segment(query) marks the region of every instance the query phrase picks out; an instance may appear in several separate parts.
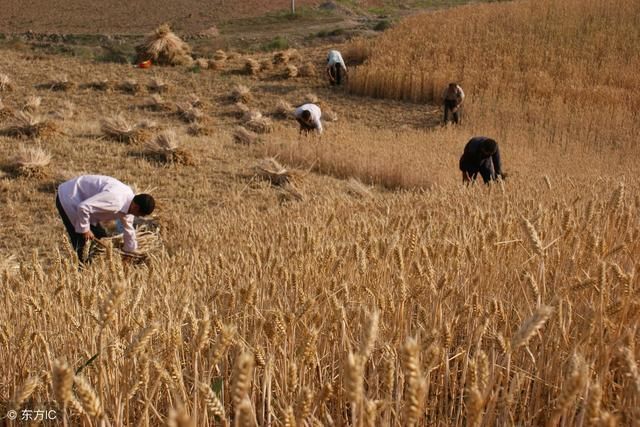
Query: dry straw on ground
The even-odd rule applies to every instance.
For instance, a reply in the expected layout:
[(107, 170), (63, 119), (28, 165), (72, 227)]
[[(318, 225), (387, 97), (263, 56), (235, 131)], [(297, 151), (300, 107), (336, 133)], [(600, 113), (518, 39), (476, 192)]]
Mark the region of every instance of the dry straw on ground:
[(164, 93), (168, 92), (170, 88), (170, 84), (160, 78), (155, 78), (151, 80), (147, 86), (148, 91), (152, 93)]
[(196, 121), (200, 120), (204, 118), (204, 114), (199, 108), (195, 107), (190, 103), (186, 102), (178, 103), (177, 102), (176, 107), (178, 116), (186, 123), (192, 123)]
[(303, 103), (308, 103), (317, 104), (319, 101), (319, 99), (317, 95), (313, 93), (306, 93), (303, 98)]
[(107, 79), (97, 79), (86, 84), (85, 87), (91, 89), (99, 91), (107, 91), (110, 87), (110, 81)]
[(146, 98), (144, 102), (140, 104), (140, 108), (147, 109), (153, 111), (159, 112), (164, 111), (171, 111), (171, 105), (166, 101), (162, 97), (162, 96), (156, 93)]
[(8, 75), (1, 73), (0, 74), (0, 91), (9, 91), (13, 89), (13, 85)]
[(260, 134), (265, 133), (269, 133), (273, 131), (273, 124), (271, 120), (267, 117), (265, 117), (260, 114), (259, 116), (251, 117), (243, 125), (249, 130)]
[(293, 116), (294, 108), (289, 103), (282, 99), (279, 99), (276, 104), (274, 112), (275, 116), (282, 119), (289, 118)]
[(14, 113), (13, 121), (12, 125), (2, 130), (1, 133), (8, 136), (22, 138), (47, 138), (61, 133), (60, 127), (52, 121), (45, 118), (39, 115), (23, 111), (19, 111)]
[(226, 61), (227, 57), (227, 54), (222, 50), (217, 50), (214, 55), (214, 59), (217, 61)]
[(42, 85), (42, 87), (50, 90), (57, 91), (68, 91), (76, 86), (75, 82), (71, 81), (67, 75), (60, 75), (49, 82)]
[(183, 148), (181, 143), (174, 130), (167, 130), (160, 133), (148, 142), (145, 144), (146, 154), (163, 162), (172, 164), (193, 165), (193, 157), (190, 152)]
[(48, 168), (52, 158), (51, 155), (40, 147), (36, 146), (21, 146), (16, 154), (10, 159), (9, 164), (10, 169), (18, 176), (32, 177), (41, 178), (47, 175)]
[(317, 75), (317, 71), (315, 65), (311, 62), (307, 62), (305, 63), (299, 67), (299, 75), (303, 77), (314, 77)]
[(120, 142), (131, 143), (137, 143), (144, 142), (150, 138), (150, 128), (156, 127), (150, 122), (142, 122), (135, 124), (132, 123), (119, 113), (117, 115), (107, 118), (102, 119), (100, 123), (101, 130), (106, 137)]
[(246, 74), (252, 75), (256, 75), (260, 72), (261, 68), (260, 63), (254, 59), (252, 58), (248, 58), (245, 63), (244, 70)]
[(55, 118), (61, 120), (69, 120), (73, 118), (76, 112), (76, 108), (74, 104), (69, 101), (64, 101), (62, 106), (53, 112), (52, 115)]
[(233, 134), (233, 138), (236, 143), (248, 145), (252, 145), (259, 142), (259, 138), (257, 134), (241, 126), (237, 126), (234, 130)]
[(38, 96), (32, 95), (28, 96), (27, 96), (23, 104), (22, 109), (24, 112), (29, 113), (35, 113), (40, 107), (42, 103), (42, 98)]
[(249, 87), (242, 85), (235, 85), (232, 89), (230, 95), (231, 99), (236, 102), (241, 102), (246, 104), (251, 101), (252, 97)]
[(142, 44), (136, 48), (138, 52), (138, 61), (151, 59), (154, 64), (163, 65), (189, 65), (194, 61), (190, 55), (191, 51), (190, 46), (179, 38), (176, 34), (172, 32), (169, 24), (163, 24), (147, 36)]
[(290, 78), (294, 78), (298, 76), (298, 69), (295, 65), (291, 64), (290, 64), (285, 67), (285, 77)]
[(136, 94), (140, 92), (142, 88), (140, 84), (137, 80), (129, 78), (130, 79), (126, 79), (118, 85), (118, 89), (124, 92), (131, 94)]

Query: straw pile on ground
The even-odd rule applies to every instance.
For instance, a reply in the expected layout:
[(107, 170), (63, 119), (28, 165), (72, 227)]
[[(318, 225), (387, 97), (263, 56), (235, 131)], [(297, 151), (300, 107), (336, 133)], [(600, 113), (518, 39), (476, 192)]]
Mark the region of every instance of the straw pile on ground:
[(225, 61), (221, 60), (211, 59), (208, 62), (208, 69), (215, 70), (220, 70), (224, 69), (224, 67)]
[(68, 120), (72, 119), (75, 114), (75, 106), (72, 102), (68, 101), (64, 101), (62, 107), (53, 112), (53, 117), (60, 120)]
[(265, 117), (260, 114), (260, 116), (255, 117), (245, 122), (244, 126), (249, 130), (260, 134), (273, 132), (273, 123), (269, 118)]
[(23, 111), (19, 111), (14, 114), (14, 124), (2, 131), (1, 134), (13, 137), (22, 138), (44, 138), (53, 136), (60, 133), (59, 127), (53, 122), (44, 118), (42, 116)]
[(227, 54), (222, 50), (217, 50), (214, 55), (214, 60), (219, 61), (226, 61), (227, 57)]
[(203, 105), (202, 101), (199, 96), (193, 93), (192, 93), (187, 96), (187, 101), (186, 101), (194, 107), (200, 107)]
[(13, 112), (12, 109), (7, 106), (3, 103), (1, 99), (0, 100), (0, 120), (13, 116)]
[(193, 158), (191, 154), (181, 146), (180, 142), (176, 134), (173, 130), (168, 130), (160, 133), (149, 142), (145, 144), (146, 148), (146, 154), (150, 157), (158, 160), (164, 163), (174, 164), (189, 165), (193, 165)]
[(242, 102), (236, 102), (233, 107), (234, 107), (235, 113), (236, 115), (244, 120), (246, 120), (247, 115), (250, 114), (251, 110), (249, 106), (248, 106)]
[(205, 123), (199, 122), (194, 122), (189, 125), (187, 129), (187, 134), (194, 136), (207, 136), (212, 135), (213, 131), (210, 126)]
[(141, 85), (134, 79), (126, 79), (118, 86), (119, 90), (131, 94), (137, 94), (141, 89)]
[(317, 74), (316, 68), (314, 64), (310, 62), (305, 63), (299, 67), (299, 75), (303, 77), (315, 77)]
[(256, 75), (260, 72), (261, 68), (261, 66), (259, 62), (251, 58), (248, 58), (245, 63), (245, 65), (244, 70), (246, 74), (252, 75)]
[(293, 114), (294, 109), (293, 108), (289, 103), (282, 99), (279, 99), (276, 104), (275, 110), (274, 111), (274, 115), (279, 118), (285, 119), (291, 117)]
[(304, 103), (308, 103), (317, 104), (319, 101), (319, 99), (317, 95), (313, 93), (308, 93), (304, 95), (303, 100)]
[(138, 57), (138, 61), (152, 60), (154, 64), (175, 66), (178, 65), (189, 65), (194, 61), (190, 55), (191, 51), (190, 46), (173, 33), (168, 24), (163, 24), (153, 31), (152, 33), (148, 34), (143, 44), (137, 47)]
[(252, 100), (252, 96), (250, 90), (247, 86), (243, 85), (237, 85), (232, 88), (230, 97), (233, 101), (238, 102), (247, 103)]
[(100, 91), (105, 91), (109, 89), (110, 87), (110, 83), (108, 79), (97, 79), (86, 84), (85, 87), (89, 89)]
[(10, 79), (8, 75), (0, 73), (0, 91), (9, 91), (13, 89), (13, 86)]
[(177, 105), (176, 103), (177, 113), (180, 119), (187, 123), (192, 123), (203, 118), (204, 114), (199, 108), (195, 107), (190, 103), (186, 102), (178, 103)]
[(303, 195), (294, 185), (295, 177), (292, 172), (288, 170), (278, 162), (274, 157), (262, 159), (253, 169), (256, 176), (271, 183), (271, 185), (278, 187), (282, 190), (281, 196), (288, 200), (303, 200)]
[(124, 238), (122, 233), (117, 235), (95, 240), (91, 248), (91, 257), (101, 257), (105, 256), (108, 258), (114, 254), (127, 258), (136, 263), (141, 263), (146, 261), (155, 254), (162, 250), (162, 243), (160, 235), (160, 229), (157, 225), (154, 227), (142, 226), (136, 229), (136, 239), (138, 247), (135, 253), (124, 251)]
[(18, 176), (41, 178), (46, 176), (48, 167), (51, 161), (51, 155), (39, 147), (35, 146), (25, 147), (27, 146), (21, 146), (16, 154), (9, 160), (9, 168)]
[(233, 135), (233, 140), (237, 143), (247, 145), (252, 145), (259, 142), (259, 138), (257, 134), (241, 126), (237, 126), (234, 130)]
[(119, 114), (110, 118), (103, 119), (101, 122), (101, 130), (106, 137), (120, 142), (129, 143), (135, 143), (144, 142), (148, 140), (150, 136), (150, 128), (154, 127), (154, 123), (144, 122), (136, 124), (132, 124), (121, 115)]
[(170, 104), (163, 99), (162, 96), (156, 93), (146, 98), (144, 102), (140, 106), (140, 108), (145, 109), (152, 111), (159, 112), (172, 110)]
[(52, 91), (67, 91), (75, 87), (75, 83), (69, 80), (68, 76), (62, 75), (55, 78), (50, 82), (42, 85)]
[(290, 64), (286, 66), (285, 72), (285, 76), (288, 78), (293, 78), (297, 77), (299, 72), (297, 67), (295, 65), (291, 64)]
[(322, 109), (322, 119), (329, 122), (334, 122), (338, 120), (338, 116), (336, 112), (326, 107)]
[[(247, 107), (243, 112), (242, 116), (242, 120), (246, 122), (249, 121), (258, 119), (262, 118), (262, 113), (258, 110), (254, 109), (250, 109)], [(243, 105), (245, 105), (240, 103), (239, 104), (239, 110), (241, 110)]]
[(268, 59), (263, 59), (265, 60), (260, 61), (260, 70), (263, 71), (268, 71), (273, 69), (273, 65), (272, 61)]
[(159, 78), (155, 78), (151, 80), (147, 86), (148, 91), (152, 93), (165, 93), (169, 91), (170, 87), (168, 83), (163, 80)]
[(26, 98), (21, 110), (27, 113), (35, 113), (39, 108), (42, 102), (42, 98), (38, 96), (32, 95), (31, 95)]

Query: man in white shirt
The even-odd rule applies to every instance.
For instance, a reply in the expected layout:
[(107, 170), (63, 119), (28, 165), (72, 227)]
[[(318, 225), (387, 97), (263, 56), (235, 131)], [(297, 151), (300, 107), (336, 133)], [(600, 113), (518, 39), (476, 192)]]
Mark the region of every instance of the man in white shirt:
[(327, 59), (327, 74), (329, 78), (331, 85), (341, 85), (344, 75), (346, 75), (347, 71), (346, 65), (344, 61), (340, 52), (336, 50), (330, 50)]
[(152, 213), (155, 207), (155, 202), (152, 196), (147, 194), (141, 194), (135, 195), (131, 188), (114, 178), (106, 176), (94, 175), (84, 175), (72, 179), (61, 184), (58, 188), (56, 203), (57, 209), (69, 235), (72, 245), (76, 251), (80, 262), (84, 262), (82, 254), (85, 244), (91, 239), (106, 237), (106, 232), (99, 221), (119, 220), (123, 226), (124, 248), (125, 252), (135, 252), (137, 248), (136, 233), (134, 227), (134, 217), (148, 215)]
[(318, 134), (322, 134), (323, 130), (321, 119), (321, 108), (315, 104), (309, 103), (296, 108), (294, 115), (300, 126), (300, 134), (304, 133), (306, 135), (310, 132), (316, 130)]
[(449, 121), (449, 112), (453, 113), (452, 114), (454, 123), (459, 124), (459, 111), (465, 97), (465, 95), (461, 87), (457, 83), (451, 82), (448, 86), (444, 91), (442, 96), (444, 105), (444, 124), (447, 124)]

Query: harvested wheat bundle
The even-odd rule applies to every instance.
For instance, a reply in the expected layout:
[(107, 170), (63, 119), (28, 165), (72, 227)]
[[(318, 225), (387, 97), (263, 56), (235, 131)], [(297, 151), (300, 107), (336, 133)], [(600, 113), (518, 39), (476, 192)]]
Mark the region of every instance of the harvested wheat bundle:
[(39, 108), (42, 102), (42, 98), (38, 96), (31, 95), (26, 98), (22, 108), (22, 111), (29, 113), (33, 113), (37, 111)]
[(62, 107), (53, 113), (53, 117), (60, 120), (68, 120), (72, 118), (75, 114), (75, 108), (74, 104), (69, 101), (64, 101)]
[(209, 68), (209, 60), (205, 58), (199, 58), (195, 60), (194, 59), (193, 66), (195, 68), (204, 70)]
[(288, 64), (288, 63), (290, 59), (290, 52), (288, 51), (279, 51), (281, 52), (276, 52), (273, 57), (273, 64), (284, 64), (284, 65)]
[(41, 178), (47, 176), (47, 168), (51, 161), (51, 155), (39, 147), (29, 147), (21, 146), (16, 155), (10, 159), (9, 167), (16, 175), (20, 176)]
[(111, 85), (109, 80), (107, 79), (99, 79), (88, 83), (86, 85), (87, 88), (99, 91), (105, 91), (109, 90)]
[(290, 64), (286, 66), (285, 72), (285, 76), (288, 78), (294, 78), (298, 76), (298, 68), (294, 65)]
[(193, 159), (191, 154), (180, 146), (180, 142), (175, 132), (171, 130), (167, 130), (160, 133), (154, 138), (150, 142), (146, 143), (147, 154), (165, 163), (188, 165), (193, 165)]
[(254, 118), (246, 122), (244, 125), (249, 130), (260, 134), (265, 133), (269, 133), (273, 131), (273, 124), (271, 120), (267, 117), (259, 116), (261, 117)]
[(152, 93), (165, 93), (170, 89), (170, 85), (168, 83), (163, 80), (159, 78), (155, 78), (151, 80), (147, 86), (148, 91)]
[(230, 60), (234, 60), (241, 56), (240, 55), (239, 53), (234, 51), (230, 51), (227, 55), (227, 59)]
[(53, 91), (66, 91), (71, 89), (75, 87), (75, 83), (69, 80), (68, 76), (62, 75), (55, 78), (51, 81), (41, 86), (48, 88)]
[(222, 50), (217, 50), (214, 55), (214, 59), (217, 61), (225, 61), (227, 58), (227, 54)]
[(237, 85), (232, 88), (231, 95), (231, 99), (237, 102), (247, 103), (251, 100), (252, 96), (250, 90), (247, 86), (243, 85)]
[(322, 117), (325, 121), (330, 122), (334, 122), (338, 120), (338, 115), (334, 111), (326, 107), (322, 109)]
[(8, 128), (3, 130), (2, 134), (14, 137), (43, 138), (49, 137), (61, 132), (56, 124), (38, 115), (23, 111), (19, 111), (14, 114), (14, 124)]
[(234, 105), (235, 112), (240, 118), (244, 118), (246, 114), (250, 111), (250, 107), (245, 104), (241, 102), (236, 102)]
[(158, 112), (163, 111), (167, 111), (171, 110), (171, 106), (158, 94), (154, 94), (149, 97), (145, 99), (145, 100), (140, 106), (140, 108)]
[(149, 139), (149, 123), (143, 123), (136, 125), (131, 124), (121, 115), (117, 115), (110, 118), (103, 119), (101, 122), (101, 129), (105, 136), (117, 141), (128, 143), (132, 143), (143, 142)]
[(213, 133), (211, 128), (204, 123), (200, 122), (194, 122), (189, 125), (187, 129), (188, 134), (194, 136), (208, 136), (212, 134)]
[(303, 99), (303, 103), (310, 103), (317, 104), (319, 101), (319, 99), (317, 95), (313, 93), (308, 93), (304, 95)]
[(305, 63), (299, 67), (299, 72), (300, 76), (305, 77), (314, 77), (318, 74), (317, 73), (315, 65), (311, 62), (307, 62)]
[(142, 61), (151, 59), (155, 64), (162, 65), (190, 65), (193, 61), (190, 55), (191, 51), (190, 46), (173, 33), (168, 24), (163, 24), (153, 31), (152, 33), (148, 34), (143, 44), (137, 47), (138, 55), (138, 61)]
[(197, 95), (192, 93), (187, 96), (187, 102), (194, 107), (201, 107), (203, 104), (201, 100)]
[(241, 126), (237, 126), (233, 133), (233, 138), (235, 142), (240, 144), (251, 145), (259, 142), (259, 138), (257, 134)]
[(245, 65), (244, 70), (246, 74), (252, 75), (256, 75), (259, 73), (261, 66), (260, 68), (260, 63), (254, 59), (250, 58), (248, 58), (245, 63)]
[(10, 79), (8, 75), (0, 73), (0, 91), (8, 91), (13, 90), (13, 86)]
[(201, 110), (191, 104), (186, 102), (176, 104), (177, 113), (180, 118), (187, 123), (192, 123), (204, 117), (204, 115)]
[(208, 69), (215, 70), (220, 70), (224, 69), (224, 67), (225, 61), (221, 60), (214, 59), (208, 61)]
[(132, 79), (127, 79), (121, 83), (118, 87), (121, 91), (132, 94), (136, 94), (141, 91), (141, 86), (136, 80)]
[(290, 61), (298, 61), (302, 59), (301, 54), (295, 49), (288, 49), (287, 52), (289, 60)]
[(266, 158), (260, 161), (258, 165), (254, 166), (254, 171), (259, 178), (269, 181), (272, 185), (281, 186), (287, 183), (289, 183), (292, 178), (292, 174), (278, 162), (275, 158), (271, 157), (272, 158)]
[(93, 254), (96, 256), (102, 256), (106, 255), (110, 247), (114, 252), (137, 262), (143, 262), (147, 260), (162, 249), (162, 243), (160, 235), (160, 227), (156, 225), (155, 227), (146, 226), (142, 226), (136, 229), (136, 240), (138, 246), (136, 252), (124, 252), (124, 238), (122, 234), (94, 240)]
[(260, 61), (260, 70), (263, 71), (268, 71), (273, 69), (273, 65), (272, 61), (268, 59), (263, 59), (265, 60)]
[(281, 118), (288, 118), (293, 116), (294, 109), (293, 108), (289, 103), (282, 99), (279, 99), (276, 105), (274, 113), (275, 116)]
[(371, 198), (372, 196), (371, 188), (355, 178), (351, 178), (346, 182), (345, 186), (348, 193), (353, 195), (359, 198)]
[[(253, 109), (255, 110), (249, 109), (248, 108), (243, 112), (242, 116), (242, 120), (246, 122), (262, 118), (262, 114), (260, 111)], [(245, 104), (240, 104), (243, 105)]]

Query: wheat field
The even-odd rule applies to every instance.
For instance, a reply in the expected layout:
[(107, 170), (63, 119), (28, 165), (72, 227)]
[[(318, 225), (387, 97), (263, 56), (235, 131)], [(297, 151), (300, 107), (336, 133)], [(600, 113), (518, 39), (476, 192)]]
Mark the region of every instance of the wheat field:
[[(314, 64), (320, 71), (326, 48), (301, 50), (296, 59), (246, 74), (246, 61), (271, 62), (271, 54), (253, 54), (221, 59), (214, 69), (155, 68), (147, 76), (126, 66), (47, 57), (36, 59), (9, 50), (0, 55), (1, 99), (0, 132), (0, 164), (0, 226), (13, 231), (0, 242), (0, 361), (0, 413), (29, 406), (55, 405), (58, 424), (73, 426), (498, 426), (509, 425), (594, 426), (637, 425), (640, 415), (640, 377), (637, 342), (640, 317), (640, 204), (636, 104), (640, 96), (632, 70), (637, 61), (630, 44), (637, 35), (635, 1), (546, 1), (534, 4), (526, 1), (467, 6), (409, 19), (378, 38), (342, 47), (370, 58), (351, 73), (350, 88), (389, 84), (380, 52), (405, 31), (416, 31), (399, 54), (410, 58), (414, 44), (433, 37), (420, 31), (445, 19), (462, 29), (493, 25), (497, 32), (510, 17), (512, 37), (528, 31), (541, 51), (529, 51), (534, 62), (547, 46), (547, 61), (514, 74), (514, 86), (482, 80), (495, 74), (476, 59), (480, 32), (461, 33), (454, 43), (469, 59), (462, 74), (455, 74), (456, 61), (442, 62), (443, 75), (429, 84), (437, 88), (458, 75), (469, 96), (462, 126), (436, 126), (441, 114), (431, 94), (406, 85), (392, 86), (391, 92), (364, 94), (424, 101), (420, 104), (365, 98), (327, 89), (320, 76), (286, 78), (288, 65)], [(142, 265), (126, 262), (110, 244), (89, 268), (80, 271), (53, 204), (55, 185), (70, 174), (104, 172), (156, 195), (160, 245)], [(466, 140), (479, 133), (497, 137), (509, 179), (487, 185), (462, 186), (456, 163)], [(321, 136), (301, 137), (286, 110), (313, 96), (337, 117)], [(600, 34), (612, 51), (594, 72), (582, 69), (592, 45), (574, 41), (578, 23), (602, 30), (597, 13), (620, 25)], [(527, 96), (519, 84), (531, 69), (548, 73), (549, 92)], [(573, 84), (555, 73), (560, 49), (571, 46), (576, 54), (564, 59), (577, 73)], [(61, 91), (33, 90), (58, 72), (77, 84)], [(522, 52), (501, 52), (502, 63), (522, 61)], [(263, 119), (270, 127), (254, 132), (238, 128)], [(434, 41), (434, 50), (453, 46), (443, 37)], [(397, 73), (413, 73), (413, 65), (402, 61)], [(532, 77), (530, 88), (540, 88), (543, 81)], [(495, 53), (505, 40), (495, 36)], [(554, 25), (565, 21), (565, 32)]]

